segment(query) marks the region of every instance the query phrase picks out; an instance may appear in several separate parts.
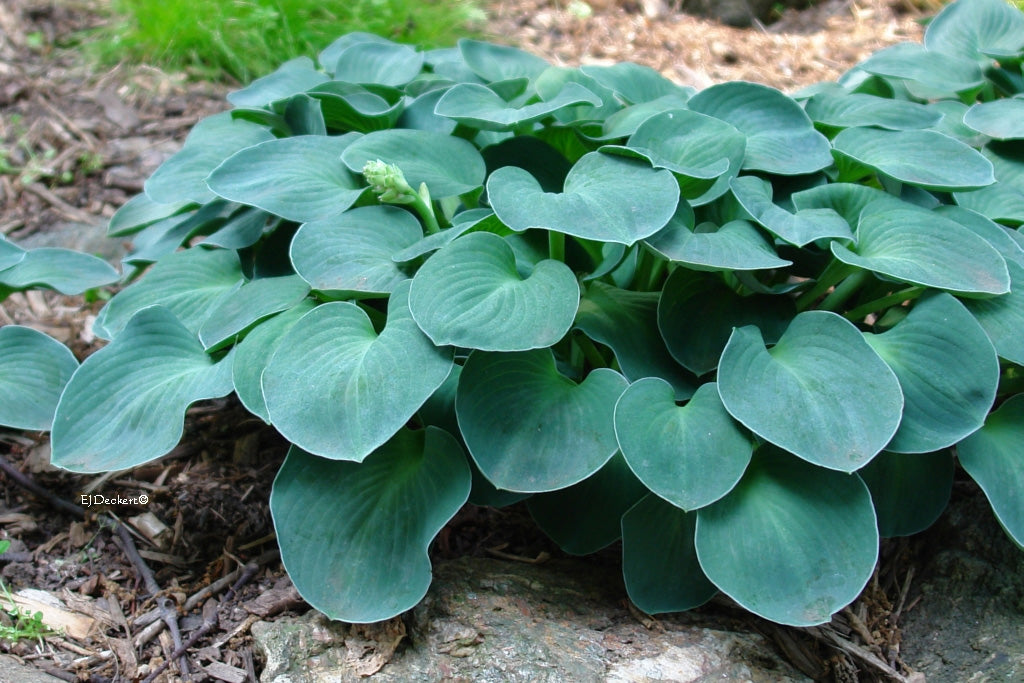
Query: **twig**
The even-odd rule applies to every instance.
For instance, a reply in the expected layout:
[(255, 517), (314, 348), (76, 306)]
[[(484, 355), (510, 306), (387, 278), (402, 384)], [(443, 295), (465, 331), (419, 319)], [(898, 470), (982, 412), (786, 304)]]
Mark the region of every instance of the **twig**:
[(86, 516), (84, 509), (48, 491), (17, 469), (0, 455), (0, 469), (19, 486), (45, 500), (54, 507), (73, 516), (79, 520), (84, 520)]
[[(117, 535), (122, 542), (123, 550), (136, 568), (144, 583), (147, 591), (155, 600), (160, 611), (162, 619), (170, 632), (176, 650), (180, 649), (182, 641), (177, 616), (177, 611), (171, 599), (165, 596), (159, 596), (160, 588), (152, 571), (141, 556), (126, 525), (115, 519)], [(183, 656), (178, 656), (179, 672), (188, 677), (189, 669), (187, 659)]]
[(50, 204), (67, 218), (76, 221), (93, 225), (97, 224), (97, 218), (90, 214), (69, 204), (37, 182), (24, 186), (24, 190), (32, 193)]
[(811, 627), (805, 631), (828, 642), (843, 651), (861, 661), (872, 666), (893, 679), (901, 683), (908, 683), (908, 679), (869, 650), (843, 638), (830, 628), (826, 627)]
[[(142, 683), (151, 683), (168, 668), (169, 664), (173, 659), (183, 657), (188, 648), (192, 647), (198, 640), (206, 635), (217, 623), (216, 615), (204, 619), (200, 627), (195, 630), (185, 642), (177, 646), (167, 659), (144, 679)], [(259, 569), (259, 565), (251, 563), (246, 565), (239, 578), (224, 595), (223, 602), (230, 601), (241, 587), (255, 576)]]

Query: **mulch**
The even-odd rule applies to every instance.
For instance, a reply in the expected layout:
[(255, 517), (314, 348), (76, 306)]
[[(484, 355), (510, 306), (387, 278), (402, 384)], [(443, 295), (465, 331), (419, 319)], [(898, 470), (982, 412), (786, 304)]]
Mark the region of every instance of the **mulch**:
[[(281, 568), (267, 505), (271, 483), (287, 447), (282, 438), (230, 398), (190, 408), (183, 441), (169, 456), (132, 471), (78, 476), (51, 468), (46, 434), (0, 431), (0, 536), (13, 544), (0, 559), (0, 577), (13, 593), (25, 588), (44, 592), (22, 598), (31, 609), (43, 609), (47, 624), (64, 624), (64, 632), (41, 640), (0, 643), (1, 649), (67, 681), (255, 681), (262, 666), (247, 631), (254, 621), (307, 610)], [(69, 223), (101, 225), (142, 186), (144, 179), (175, 150), (197, 120), (228, 107), (223, 96), (232, 86), (198, 81), (142, 64), (100, 69), (81, 56), (81, 33), (105, 21), (94, 0), (16, 0), (0, 4), (0, 232), (17, 243)], [(699, 87), (726, 80), (753, 80), (788, 89), (835, 77), (878, 47), (922, 35), (915, 7), (900, 2), (827, 0), (804, 12), (788, 12), (775, 24), (742, 30), (687, 16), (662, 3), (591, 2), (592, 14), (584, 19), (556, 0), (511, 0), (492, 3), (489, 33), (514, 37), (525, 48), (563, 65), (629, 60), (649, 64), (677, 81)], [(909, 542), (885, 546), (889, 556), (861, 599), (824, 628), (798, 631), (749, 620), (745, 625), (767, 634), (799, 669), (835, 680), (855, 675), (900, 680), (898, 620), (913, 576)], [(489, 553), (516, 559), (554, 551), (528, 524), (522, 512), (466, 508), (441, 535), (435, 557)], [(88, 323), (102, 303), (32, 291), (0, 302), (0, 324), (26, 324), (56, 336), (82, 359), (97, 348)]]

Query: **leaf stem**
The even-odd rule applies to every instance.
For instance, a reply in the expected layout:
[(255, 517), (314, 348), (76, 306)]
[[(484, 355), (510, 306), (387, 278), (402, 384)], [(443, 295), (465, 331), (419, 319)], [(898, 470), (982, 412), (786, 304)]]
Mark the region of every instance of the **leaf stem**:
[(607, 362), (590, 338), (584, 334), (579, 334), (574, 337), (577, 346), (583, 352), (584, 356), (593, 368), (607, 367)]
[(421, 183), (419, 190), (411, 204), (423, 220), (428, 235), (438, 233), (440, 228), (430, 200), (430, 196), (425, 183)]
[(860, 270), (851, 274), (834, 287), (834, 288), (825, 298), (818, 307), (821, 310), (832, 311), (834, 312), (842, 306), (864, 283), (868, 276), (868, 271)]
[(822, 272), (814, 286), (799, 297), (795, 304), (798, 312), (804, 311), (852, 272), (852, 267), (834, 258)]
[(857, 322), (863, 319), (870, 314), (882, 311), (892, 306), (916, 299), (923, 295), (927, 289), (914, 286), (868, 302), (857, 307), (843, 314), (845, 318), (853, 322)]
[(550, 229), (548, 233), (549, 249), (549, 259), (565, 263), (565, 234), (551, 230)]

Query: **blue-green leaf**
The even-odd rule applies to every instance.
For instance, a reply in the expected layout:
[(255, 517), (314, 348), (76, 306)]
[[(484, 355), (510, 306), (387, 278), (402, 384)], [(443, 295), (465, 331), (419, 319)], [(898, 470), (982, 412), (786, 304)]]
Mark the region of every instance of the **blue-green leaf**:
[[(17, 290), (33, 287), (44, 287), (53, 289), (67, 295), (79, 294), (87, 290), (116, 282), (119, 278), (118, 272), (107, 262), (90, 254), (59, 248), (39, 248), (24, 252), (18, 261), (5, 269), (0, 269), (0, 289), (6, 288)], [(10, 258), (17, 256), (16, 251)]]
[(878, 535), (875, 516), (867, 486), (855, 475), (840, 473), (813, 466), (770, 447), (757, 453), (740, 483), (725, 498), (697, 512), (695, 542), (699, 563), (710, 580), (723, 592), (749, 611), (778, 623), (795, 626), (808, 626), (828, 622), (832, 615), (857, 597), (874, 571), (878, 553)]
[(819, 239), (828, 238), (853, 239), (850, 224), (834, 210), (829, 208), (806, 209), (791, 213), (772, 202), (772, 187), (769, 182), (754, 176), (744, 176), (731, 179), (730, 189), (744, 210), (748, 212), (753, 219), (780, 238), (790, 243), (801, 247)]
[(242, 89), (229, 93), (227, 99), (235, 107), (261, 107), (275, 101), (284, 99), (307, 90), (328, 80), (327, 76), (316, 70), (312, 61), (307, 57), (299, 57), (285, 62), (273, 72), (254, 81)]
[(290, 309), (272, 317), (256, 326), (235, 348), (233, 354), (232, 381), (237, 396), (247, 410), (269, 424), (270, 419), (263, 393), (261, 380), (264, 369), (281, 342), (284, 335), (299, 319), (316, 305), (311, 299), (306, 298)]
[(903, 414), (898, 431), (885, 449), (899, 453), (923, 453), (936, 451), (953, 445), (982, 426), (994, 400), (999, 381), (999, 365), (996, 353), (984, 330), (967, 309), (949, 294), (942, 293), (919, 301), (907, 316), (891, 329), (880, 335), (865, 334), (866, 340), (895, 373), (900, 382), (905, 401)]
[(726, 121), (747, 137), (745, 156), (742, 167), (748, 170), (758, 170), (781, 175), (798, 175), (816, 172), (831, 165), (832, 161), (827, 138), (815, 130), (812, 121), (795, 101), (777, 90), (763, 85), (739, 81), (714, 85), (694, 95), (687, 104), (691, 110)]
[(466, 65), (478, 76), (488, 82), (499, 81), (517, 78), (535, 79), (550, 66), (548, 62), (541, 58), (517, 48), (468, 39), (459, 39), (458, 48)]
[(0, 326), (0, 425), (17, 429), (32, 430), (51, 430), (54, 415), (60, 395), (71, 376), (78, 367), (78, 362), (67, 347), (43, 333), (31, 328), (15, 325)]
[(696, 378), (673, 359), (658, 331), (657, 316), (659, 296), (658, 292), (639, 292), (621, 289), (596, 280), (589, 285), (579, 305), (575, 325), (592, 339), (608, 346), (614, 351), (620, 369), (627, 380), (634, 381), (647, 377), (659, 377), (672, 385), (676, 401), (688, 399), (696, 389)]
[(1017, 545), (1024, 549), (1024, 460), (1021, 456), (1021, 447), (1024, 442), (1024, 395), (1018, 394), (1005, 401), (1001, 407), (990, 415), (984, 427), (966, 439), (958, 445), (959, 460), (962, 466), (984, 491), (1000, 523)]
[(758, 327), (768, 344), (774, 344), (784, 332), (789, 322), (797, 314), (791, 298), (759, 294), (741, 296), (717, 278), (707, 276), (679, 267), (666, 280), (658, 306), (658, 326), (669, 352), (682, 365), (699, 376), (714, 370), (734, 328), (749, 325)]
[(58, 403), (52, 431), (52, 464), (79, 473), (128, 469), (168, 453), (181, 440), (186, 409), (195, 401), (223, 397), (232, 391), (230, 356), (219, 362), (212, 359), (191, 331), (181, 324), (172, 312), (161, 306), (151, 306), (136, 313), (114, 341), (87, 358), (71, 377)]
[(947, 450), (939, 452), (906, 454), (883, 451), (857, 473), (870, 489), (878, 521), (879, 534), (884, 538), (907, 536), (924, 531), (935, 522), (948, 504), (954, 481), (955, 465), (951, 452)]
[(1019, 10), (1003, 0), (962, 0), (949, 4), (929, 23), (924, 42), (928, 50), (985, 61), (992, 57), (1017, 56), (1024, 47), (1024, 19)]
[(237, 253), (230, 250), (194, 248), (175, 253), (161, 259), (144, 277), (115, 295), (100, 312), (93, 327), (97, 335), (113, 339), (137, 312), (148, 306), (159, 305), (167, 308), (188, 329), (196, 333), (210, 316), (211, 312), (235, 291), (244, 281)]
[(1024, 367), (1024, 335), (1020, 332), (1024, 327), (1024, 267), (1014, 262), (1006, 262), (1012, 281), (1011, 292), (998, 297), (982, 299), (966, 299), (964, 303), (985, 330), (1000, 357)]
[(838, 155), (849, 158), (873, 170), (907, 184), (931, 190), (948, 191), (975, 189), (992, 184), (995, 180), (992, 163), (978, 152), (962, 142), (938, 132), (925, 130), (895, 131), (863, 127), (855, 127), (840, 132), (833, 141), (834, 150)]
[(845, 263), (911, 283), (967, 294), (1001, 294), (1010, 291), (1010, 281), (1006, 262), (996, 249), (982, 238), (958, 223), (933, 212), (912, 208), (882, 208), (864, 210), (857, 231), (857, 245), (851, 248), (836, 242), (831, 242), (831, 250), (836, 257)]
[(1024, 99), (1010, 98), (974, 104), (964, 115), (964, 124), (992, 138), (1000, 140), (1024, 139)]
[(223, 161), (240, 150), (273, 139), (272, 133), (262, 126), (242, 120), (233, 119), (229, 111), (202, 119), (189, 133), (182, 148), (158, 168), (145, 182), (145, 193), (155, 202), (162, 204), (190, 203), (205, 204), (216, 197), (206, 184), (206, 177)]
[(424, 597), (431, 580), (431, 567), (427, 551), (431, 540), (467, 500), (471, 477), (458, 441), (442, 430), (429, 428), (421, 432), (401, 431), (361, 463), (339, 462), (313, 456), (293, 446), (274, 482), (269, 503), (281, 549), (281, 560), (302, 598), (329, 617), (355, 623), (369, 623), (391, 618), (413, 607)]
[(456, 408), (459, 425), (469, 451), (484, 475), (498, 488), (521, 492), (543, 492), (565, 488), (585, 479), (602, 467), (618, 449), (613, 423), (614, 405), (628, 383), (620, 374), (605, 368), (594, 370), (579, 384), (558, 373), (551, 350), (540, 349), (515, 353), (473, 352), (464, 366), (457, 393)]
[(272, 424), (290, 441), (306, 451), (332, 459), (360, 461), (392, 437), (443, 382), (452, 368), (452, 350), (436, 348), (414, 323), (408, 309), (408, 284), (398, 286), (388, 301), (388, 323), (379, 335), (365, 312), (352, 302), (332, 302), (315, 307), (288, 330), (266, 368), (261, 382)]
[(621, 516), (647, 492), (643, 485), (633, 474), (620, 455), (615, 455), (597, 472), (583, 481), (561, 490), (536, 494), (529, 497), (526, 504), (531, 515), (542, 531), (558, 544), (563, 551), (576, 555), (587, 555), (601, 550), (621, 537)]
[(339, 214), (356, 202), (365, 189), (341, 162), (341, 155), (355, 141), (356, 133), (332, 137), (310, 135), (270, 140), (241, 151), (227, 158), (211, 172), (207, 181), (211, 190), (221, 197), (260, 208), (289, 220), (300, 222), (319, 220)]
[(218, 348), (263, 319), (297, 305), (309, 292), (308, 284), (296, 275), (254, 279), (244, 283), (239, 288), (235, 289), (214, 308), (207, 319), (198, 330), (199, 339), (207, 350)]
[(409, 211), (392, 206), (368, 206), (350, 210), (334, 217), (304, 224), (293, 237), (290, 250), (291, 261), (297, 273), (315, 290), (339, 297), (372, 294), (388, 294), (409, 276), (392, 257), (420, 241), (423, 236), (423, 227)]
[(425, 182), (433, 200), (461, 195), (483, 186), (486, 169), (484, 162), (476, 148), (468, 141), (436, 131), (392, 129), (372, 132), (358, 139), (343, 152), (342, 160), (353, 172), (360, 173), (367, 162), (379, 160), (398, 166), (409, 184), (416, 190)]
[(437, 103), (434, 113), (453, 119), (459, 123), (483, 130), (506, 131), (521, 125), (535, 122), (552, 115), (563, 109), (581, 104), (600, 105), (602, 100), (582, 86), (569, 81), (558, 95), (548, 100), (520, 106), (507, 102), (487, 87), (479, 84), (458, 84), (446, 92)]
[(793, 263), (778, 257), (767, 238), (750, 222), (743, 220), (733, 220), (721, 226), (710, 223), (702, 223), (692, 230), (682, 221), (674, 219), (665, 228), (652, 237), (645, 240), (645, 244), (666, 259), (702, 270), (758, 270), (785, 267)]
[(333, 63), (325, 66), (333, 75), (336, 80), (359, 84), (378, 84), (388, 86), (402, 86), (415, 78), (423, 68), (424, 54), (409, 46), (390, 42), (360, 41), (350, 45), (339, 53)]
[(563, 262), (552, 260), (541, 260), (525, 279), (519, 275), (513, 250), (503, 239), (491, 233), (479, 232), (464, 235), (434, 254), (419, 270), (412, 283), (410, 305), (415, 321), (436, 344), (496, 351), (514, 351), (546, 347), (555, 343), (569, 330), (578, 307), (580, 292), (574, 274)]
[(925, 93), (934, 95), (967, 93), (978, 90), (983, 86), (984, 79), (981, 69), (973, 59), (933, 51), (917, 43), (901, 43), (877, 51), (866, 60), (858, 64), (857, 68), (872, 74), (911, 81), (923, 86)]
[(701, 385), (685, 406), (677, 406), (671, 385), (658, 378), (648, 378), (632, 383), (618, 400), (615, 411), (615, 429), (620, 449), (630, 468), (648, 489), (681, 509), (693, 510), (710, 504), (727, 494), (740, 479), (750, 460), (753, 449), (750, 439), (733, 420), (723, 406), (715, 383)]
[(858, 328), (834, 313), (811, 310), (797, 315), (774, 347), (766, 350), (761, 332), (751, 325), (734, 330), (722, 354), (718, 374), (718, 388), (725, 407), (734, 418), (768, 441), (816, 465), (845, 472), (859, 469), (886, 446), (898, 428), (904, 402), (898, 378), (867, 343)]
[(653, 234), (666, 225), (674, 213), (679, 201), (679, 187), (671, 173), (664, 170), (655, 170), (639, 162), (593, 152), (583, 156), (573, 167), (565, 181), (564, 192), (557, 194), (544, 192), (535, 178), (520, 168), (509, 166), (494, 171), (487, 182), (487, 191), (492, 207), (500, 220), (515, 231), (522, 231), (532, 228), (542, 228), (583, 238), (629, 245)]
[(696, 513), (683, 511), (655, 495), (648, 494), (622, 516), (623, 576), (630, 600), (645, 613), (654, 614), (687, 610), (705, 604), (718, 590), (706, 577), (698, 562), (694, 541)]

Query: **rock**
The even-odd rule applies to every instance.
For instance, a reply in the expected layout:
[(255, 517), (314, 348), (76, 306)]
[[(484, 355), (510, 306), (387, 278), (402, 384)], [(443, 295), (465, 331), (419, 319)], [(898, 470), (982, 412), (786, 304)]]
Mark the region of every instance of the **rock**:
[(356, 681), (372, 673), (374, 681), (410, 683), (443, 679), (484, 683), (512, 681), (592, 682), (739, 680), (758, 682), (808, 681), (779, 658), (760, 635), (703, 628), (669, 618), (657, 620), (658, 627), (648, 631), (624, 606), (625, 595), (617, 567), (583, 560), (569, 560), (533, 565), (480, 558), (462, 558), (436, 565), (434, 582), (426, 598), (408, 614), (381, 624), (355, 626), (331, 621), (313, 611), (301, 617), (254, 624), (253, 637), (267, 659), (261, 683), (308, 683)]
[(64, 683), (61, 679), (55, 677), (41, 671), (35, 667), (24, 664), (20, 662), (14, 657), (6, 655), (0, 655), (0, 681), (5, 681), (23, 683)]
[(926, 534), (925, 546), (939, 549), (913, 580), (918, 589), (911, 591), (911, 601), (919, 594), (920, 600), (901, 620), (902, 639), (901, 656), (913, 669), (924, 673), (928, 683), (958, 683), (962, 681), (1024, 681), (1024, 552), (1015, 546), (998, 524), (983, 494), (971, 483), (970, 491), (955, 497), (948, 510)]

